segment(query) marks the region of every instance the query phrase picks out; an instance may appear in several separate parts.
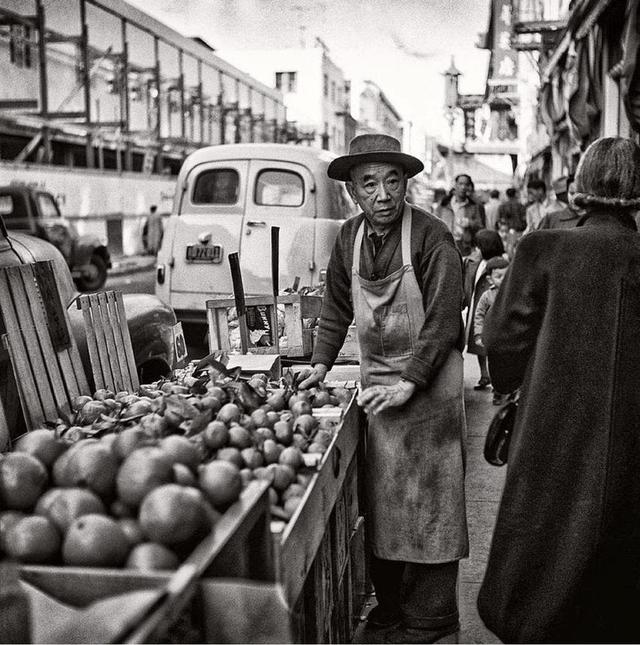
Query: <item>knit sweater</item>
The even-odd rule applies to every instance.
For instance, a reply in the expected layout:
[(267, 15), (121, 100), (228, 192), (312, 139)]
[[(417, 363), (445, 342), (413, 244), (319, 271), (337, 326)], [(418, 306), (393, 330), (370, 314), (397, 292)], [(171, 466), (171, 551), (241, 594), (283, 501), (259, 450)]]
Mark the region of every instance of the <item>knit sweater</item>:
[[(412, 265), (423, 297), (425, 321), (419, 332), (414, 353), (401, 376), (426, 389), (454, 347), (462, 350), (463, 330), (461, 314), (463, 294), (461, 257), (445, 224), (437, 217), (413, 206), (410, 252)], [(317, 339), (311, 363), (322, 363), (331, 368), (337, 357), (354, 316), (351, 294), (351, 272), (355, 236), (365, 214), (361, 213), (343, 223), (336, 240), (327, 271), (326, 287)], [(381, 280), (400, 268), (402, 264), (401, 235), (401, 219), (385, 236), (381, 249), (374, 257), (373, 242), (365, 229), (359, 269), (360, 276), (368, 280)]]

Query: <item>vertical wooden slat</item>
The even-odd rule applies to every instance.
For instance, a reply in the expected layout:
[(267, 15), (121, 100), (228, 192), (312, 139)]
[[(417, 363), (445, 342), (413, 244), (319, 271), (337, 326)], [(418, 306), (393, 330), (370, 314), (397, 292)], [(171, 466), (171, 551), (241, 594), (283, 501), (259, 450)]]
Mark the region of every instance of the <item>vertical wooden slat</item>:
[(0, 273), (0, 306), (7, 331), (5, 344), (9, 352), (13, 368), (19, 388), (19, 393), (26, 422), (29, 429), (41, 424), (45, 419), (45, 414), (29, 361), (27, 351), (20, 333), (20, 326), (9, 286), (7, 271), (3, 269)]
[(206, 301), (206, 312), (208, 325), (209, 345), (209, 352), (212, 353), (217, 350), (221, 349), (219, 339), (216, 317), (217, 313), (214, 307), (214, 301)]
[(113, 377), (111, 369), (111, 365), (105, 332), (99, 309), (100, 305), (97, 294), (93, 293), (88, 296), (91, 313), (92, 322), (95, 333), (99, 359), (99, 366), (102, 372), (102, 376), (105, 387), (109, 387), (113, 381)]
[(124, 384), (122, 380), (122, 372), (119, 353), (120, 349), (116, 347), (113, 331), (110, 324), (107, 299), (106, 294), (103, 292), (97, 294), (99, 305), (99, 311), (105, 336), (108, 352), (108, 356), (111, 367), (111, 371), (113, 379), (111, 386), (115, 393), (124, 389)]
[(93, 323), (92, 312), (90, 305), (89, 298), (85, 295), (77, 297), (77, 308), (82, 310), (85, 331), (87, 338), (87, 345), (92, 371), (95, 389), (102, 389), (106, 388), (101, 364), (96, 336), (96, 331)]
[[(106, 298), (106, 309), (107, 319), (110, 331), (113, 336), (115, 345), (118, 352), (118, 360), (120, 368), (119, 375), (121, 389), (130, 392), (133, 390), (125, 353), (125, 346), (119, 319), (119, 314), (114, 292), (105, 290), (104, 294)], [(114, 387), (114, 392), (121, 391)]]
[[(46, 370), (39, 373), (40, 377), (48, 376), (51, 392), (55, 401), (55, 406), (53, 410), (62, 410), (68, 417), (71, 412), (70, 397), (65, 382), (73, 383), (75, 379), (71, 366), (59, 366), (58, 357), (52, 341), (41, 293), (35, 280), (35, 274), (23, 270), (19, 276), (23, 286), (21, 290), (18, 281), (14, 294), (16, 305), (20, 311), (24, 307), (25, 317), (20, 317), (24, 325), (29, 319), (33, 320), (36, 342), (29, 345), (30, 349), (37, 353), (38, 347)], [(25, 316), (27, 307), (30, 311), (30, 317)], [(51, 271), (50, 266), (45, 267)], [(64, 319), (60, 323), (64, 325)], [(44, 266), (40, 266), (41, 271)], [(57, 413), (53, 419), (57, 418)]]
[(119, 292), (113, 292), (116, 300), (118, 319), (124, 343), (124, 351), (130, 377), (131, 385), (130, 392), (136, 392), (139, 388), (139, 381), (138, 376), (129, 329), (128, 328), (122, 294), (123, 293)]
[(70, 335), (70, 345), (68, 349), (60, 352), (59, 357), (60, 362), (65, 365), (69, 364), (72, 368), (71, 371), (75, 378), (74, 383), (68, 383), (68, 390), (72, 399), (81, 394), (89, 394), (89, 387), (81, 357), (77, 345), (76, 341), (72, 333)]
[[(51, 416), (56, 410), (57, 406), (47, 368), (47, 362), (43, 355), (39, 339), (39, 333), (42, 337), (43, 346), (47, 339), (50, 344), (46, 326), (37, 331), (30, 307), (26, 297), (22, 275), (26, 273), (26, 279), (34, 281), (33, 271), (30, 265), (7, 267), (6, 272), (15, 307), (16, 319), (14, 328), (7, 326), (7, 331), (10, 341), (13, 347), (13, 337), (21, 335), (24, 340), (24, 346), (27, 353), (26, 357), (37, 388), (45, 415)], [(57, 413), (49, 420), (55, 420)], [(18, 351), (14, 346), (14, 351)]]

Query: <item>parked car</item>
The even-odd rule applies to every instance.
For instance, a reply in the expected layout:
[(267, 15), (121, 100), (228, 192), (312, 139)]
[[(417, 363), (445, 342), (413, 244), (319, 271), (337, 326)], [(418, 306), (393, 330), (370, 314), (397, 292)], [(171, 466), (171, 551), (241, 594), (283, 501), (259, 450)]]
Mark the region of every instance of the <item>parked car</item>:
[[(176, 320), (173, 310), (153, 294), (123, 294), (123, 300), (136, 363), (141, 383), (150, 382), (168, 374), (174, 366), (175, 349), (173, 332)], [(49, 242), (18, 232), (8, 232), (0, 216), (0, 267), (32, 263), (42, 260), (52, 260), (59, 293), (69, 316), (72, 332), (78, 346), (90, 387), (93, 383), (82, 314), (74, 302), (77, 295), (69, 269), (62, 254)], [(7, 351), (0, 344), (0, 399), (8, 418), (9, 425), (19, 434), (23, 424), (20, 413), (15, 383)], [(0, 336), (5, 332), (4, 323), (0, 315)], [(0, 436), (0, 452), (4, 447), (7, 438)]]
[(179, 320), (200, 325), (206, 321), (205, 301), (215, 296), (227, 297), (233, 293), (228, 258), (229, 253), (238, 252), (246, 295), (271, 294), (271, 226), (280, 227), (279, 284), (281, 289), (292, 286), (298, 277), (300, 287), (313, 287), (322, 281), (337, 233), (343, 221), (356, 211), (342, 184), (328, 179), (326, 168), (335, 155), (317, 148), (279, 144), (233, 144), (206, 147), (193, 152), (184, 162), (178, 177), (172, 213), (165, 223), (164, 236), (158, 256), (156, 294), (173, 307)]
[(51, 243), (61, 252), (70, 269), (77, 288), (81, 291), (94, 291), (103, 287), (106, 281), (108, 270), (111, 266), (110, 255), (106, 245), (95, 235), (79, 235), (74, 225), (63, 217), (56, 201), (49, 192), (38, 190), (25, 185), (0, 186), (0, 214), (3, 218), (8, 229), (28, 233)]

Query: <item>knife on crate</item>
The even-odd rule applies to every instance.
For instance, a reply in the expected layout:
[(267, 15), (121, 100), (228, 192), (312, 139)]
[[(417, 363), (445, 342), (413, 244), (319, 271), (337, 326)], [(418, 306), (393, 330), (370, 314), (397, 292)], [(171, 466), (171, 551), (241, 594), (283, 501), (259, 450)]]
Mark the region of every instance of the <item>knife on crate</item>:
[(238, 252), (235, 252), (228, 255), (229, 261), (235, 302), (240, 334), (241, 346), (241, 350), (242, 354), (247, 354), (248, 348), (248, 336), (249, 338), (246, 316), (245, 296), (240, 268)]

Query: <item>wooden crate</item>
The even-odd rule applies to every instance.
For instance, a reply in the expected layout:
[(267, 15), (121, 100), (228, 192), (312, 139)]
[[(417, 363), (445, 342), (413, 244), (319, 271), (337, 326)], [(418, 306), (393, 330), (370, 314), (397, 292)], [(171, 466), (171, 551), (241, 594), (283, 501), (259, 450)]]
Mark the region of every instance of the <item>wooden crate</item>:
[[(285, 325), (284, 332), (287, 338), (287, 345), (281, 347), (279, 353), (284, 356), (307, 357), (311, 355), (313, 348), (313, 329), (307, 327), (309, 319), (319, 318), (322, 301), (321, 296), (303, 296), (296, 294), (278, 296), (278, 305), (284, 306), (285, 316)], [(210, 352), (218, 350), (231, 351), (230, 338), (230, 330), (228, 322), (228, 310), (235, 306), (235, 299), (215, 299), (206, 301), (207, 318), (209, 331), (209, 348)], [(275, 321), (273, 298), (269, 296), (254, 296), (246, 298), (246, 307), (265, 307), (272, 329)], [(259, 354), (271, 354), (276, 353), (275, 345), (267, 347), (250, 347), (249, 352)]]
[[(279, 595), (273, 582), (275, 575), (273, 564), (268, 489), (268, 482), (253, 481), (249, 483), (241, 495), (240, 499), (225, 512), (213, 529), (215, 538), (210, 551), (211, 562), (204, 575), (209, 579), (219, 577), (268, 582), (274, 594)], [(116, 595), (138, 590), (151, 590), (164, 588), (171, 579), (170, 572), (140, 573), (130, 569), (115, 569), (55, 566), (23, 565), (20, 569), (20, 578), (56, 601), (75, 608), (84, 608), (94, 602)], [(170, 615), (150, 615), (138, 627), (138, 634), (154, 640), (167, 638), (167, 633), (175, 629), (182, 630), (186, 628), (196, 633), (196, 642), (203, 639), (203, 622), (209, 618), (202, 615), (202, 608), (189, 603), (182, 603), (173, 608)]]
[[(354, 507), (359, 508), (357, 499), (358, 455), (362, 443), (360, 412), (354, 396), (335, 437), (324, 456), (296, 512), (282, 533), (274, 536), (276, 552), (276, 569), (284, 598), (293, 610), (292, 633), (294, 642), (348, 642), (347, 637), (353, 633), (353, 614), (360, 612), (360, 606), (353, 603), (365, 598), (353, 593), (353, 557), (364, 559), (364, 551), (357, 550), (354, 556), (351, 552), (353, 535), (360, 518), (354, 514)], [(355, 568), (364, 568), (363, 561)]]

